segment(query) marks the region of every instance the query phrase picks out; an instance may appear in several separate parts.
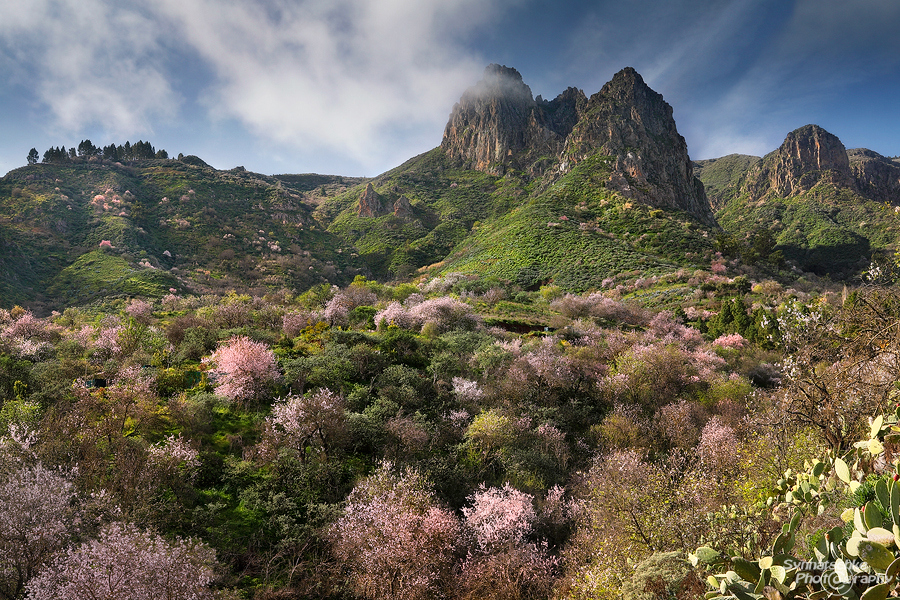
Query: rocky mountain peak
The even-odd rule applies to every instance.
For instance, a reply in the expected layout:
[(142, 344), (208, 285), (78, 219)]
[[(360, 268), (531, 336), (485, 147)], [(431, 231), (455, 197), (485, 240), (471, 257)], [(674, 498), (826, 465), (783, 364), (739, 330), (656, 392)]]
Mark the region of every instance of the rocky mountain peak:
[(715, 222), (702, 185), (694, 176), (685, 141), (676, 130), (672, 108), (630, 67), (621, 70), (600, 91), (589, 98), (579, 89), (571, 87), (551, 101), (532, 98), (531, 91), (516, 69), (490, 64), (479, 82), (464, 93), (451, 114), (441, 145), (447, 156), (459, 166), (499, 175), (511, 167), (535, 176), (561, 176), (580, 161), (597, 154), (615, 157), (614, 172), (607, 186), (626, 196), (656, 206), (681, 209), (711, 225)]
[(810, 124), (790, 132), (778, 149), (763, 158), (759, 166), (748, 174), (747, 188), (753, 198), (759, 198), (769, 195), (780, 197), (790, 197), (809, 190), (822, 181), (828, 182), (841, 187), (854, 187), (847, 150), (838, 138), (817, 125)]
[(693, 165), (689, 157), (685, 140), (677, 131), (672, 108), (661, 95), (650, 88), (633, 68), (628, 67), (618, 72), (602, 89), (587, 101), (582, 117), (567, 138), (559, 166), (560, 171), (564, 172), (591, 155), (600, 154), (616, 157), (611, 177), (607, 185), (625, 195), (654, 206), (684, 210), (705, 223), (713, 225), (715, 221), (702, 184), (693, 175)]
[(482, 78), (476, 85), (468, 89), (454, 107), (445, 130), (441, 146), (450, 158), (464, 167), (494, 174), (502, 174), (508, 166), (520, 168), (526, 163), (519, 155), (529, 150), (529, 142), (535, 131), (541, 132), (545, 128), (530, 89), (523, 81), (520, 73), (513, 68), (492, 64), (486, 68)]

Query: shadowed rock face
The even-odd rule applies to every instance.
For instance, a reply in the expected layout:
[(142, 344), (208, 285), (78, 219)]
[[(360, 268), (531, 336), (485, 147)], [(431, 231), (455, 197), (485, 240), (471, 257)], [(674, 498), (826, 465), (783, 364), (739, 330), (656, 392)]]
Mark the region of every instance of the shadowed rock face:
[(671, 108), (660, 95), (649, 88), (633, 68), (625, 68), (589, 100), (581, 90), (569, 88), (552, 101), (532, 98), (530, 89), (515, 69), (491, 64), (480, 82), (465, 92), (454, 108), (444, 133), (442, 148), (460, 166), (498, 175), (514, 168), (535, 177), (556, 178), (589, 156), (600, 154), (615, 157), (612, 175), (607, 185), (626, 196), (654, 206), (684, 210), (710, 226), (715, 222), (702, 185), (694, 177), (685, 141), (677, 132)]
[(583, 93), (572, 88), (552, 102), (536, 101), (517, 70), (499, 65), (491, 65), (486, 68), (482, 80), (466, 91), (454, 107), (444, 133), (442, 147), (450, 157), (465, 167), (493, 174), (502, 174), (508, 168), (522, 169), (536, 174), (539, 168), (531, 168), (536, 158), (545, 154), (556, 155), (562, 147), (565, 137), (577, 120), (577, 104), (586, 100)]
[(837, 137), (816, 125), (807, 125), (788, 134), (782, 145), (776, 150), (763, 158), (758, 165), (749, 171), (746, 185), (752, 199), (756, 199), (768, 196), (781, 197), (789, 197), (808, 191), (821, 182), (829, 182), (841, 187), (854, 187), (846, 148)]

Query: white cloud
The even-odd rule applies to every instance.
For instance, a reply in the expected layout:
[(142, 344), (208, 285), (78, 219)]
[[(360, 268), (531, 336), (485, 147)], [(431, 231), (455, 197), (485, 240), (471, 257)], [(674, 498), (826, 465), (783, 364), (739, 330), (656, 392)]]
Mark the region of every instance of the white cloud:
[(97, 0), (32, 0), (9, 7), (0, 21), (0, 68), (6, 67), (6, 82), (31, 91), (48, 110), (53, 128), (72, 134), (98, 128), (118, 138), (151, 133), (155, 124), (176, 122), (195, 101), (212, 120), (230, 128), (236, 122), (264, 144), (273, 144), (293, 153), (319, 147), (330, 153), (342, 154), (361, 165), (377, 169), (436, 144), (453, 103), (467, 86), (474, 83), (485, 62), (466, 45), (468, 38), (490, 22), (500, 9), (521, 0), (302, 0), (298, 1), (270, 0), (159, 0), (152, 2)]
[(390, 130), (423, 128), (439, 132), (454, 101), (484, 65), (461, 46), (458, 35), (484, 24), (494, 12), (490, 5), (474, 0), (318, 0), (293, 4), (237, 2), (163, 0), (158, 5), (162, 13), (179, 27), (179, 33), (214, 70), (217, 78), (206, 104), (215, 116), (237, 119), (261, 138), (299, 147), (320, 146), (346, 153), (365, 165), (383, 164), (383, 156), (397, 140), (388, 138)]
[(16, 3), (4, 8), (4, 19), (0, 21), (0, 46), (5, 60), (1, 60), (9, 82), (35, 94), (38, 102), (46, 106), (50, 113), (49, 124), (69, 132), (78, 132), (90, 127), (100, 127), (113, 135), (150, 133), (154, 119), (173, 115), (180, 101), (165, 72), (163, 48), (160, 43), (161, 29), (152, 19), (127, 5), (97, 0), (37, 0), (32, 2)]

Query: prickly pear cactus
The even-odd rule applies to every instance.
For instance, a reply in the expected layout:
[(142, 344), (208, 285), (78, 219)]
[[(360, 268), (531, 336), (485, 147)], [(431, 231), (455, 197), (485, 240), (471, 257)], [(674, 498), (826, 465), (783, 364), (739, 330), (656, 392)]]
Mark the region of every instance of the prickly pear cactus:
[[(785, 524), (766, 555), (753, 560), (741, 556), (725, 557), (712, 548), (702, 547), (689, 556), (692, 563), (713, 573), (706, 578), (711, 590), (706, 595), (706, 599), (767, 600), (819, 600), (843, 598), (850, 600), (884, 600), (900, 591), (900, 460), (895, 461), (890, 471), (884, 457), (886, 444), (900, 442), (900, 406), (895, 413), (872, 419), (869, 438), (856, 443), (853, 450), (844, 456), (828, 456), (807, 465), (804, 473), (786, 471), (766, 505), (774, 510), (789, 511), (792, 519)], [(861, 480), (872, 475), (877, 466), (884, 472), (874, 482), (874, 499), (858, 507), (846, 509), (840, 516), (847, 526), (819, 532), (812, 556), (800, 557), (794, 553), (794, 538), (803, 517), (821, 514), (829, 504), (843, 500), (862, 486)]]

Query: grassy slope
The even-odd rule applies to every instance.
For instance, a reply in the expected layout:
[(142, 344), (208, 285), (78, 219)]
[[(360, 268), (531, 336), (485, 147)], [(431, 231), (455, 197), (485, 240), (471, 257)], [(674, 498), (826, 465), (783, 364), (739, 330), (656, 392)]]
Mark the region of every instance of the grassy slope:
[(695, 161), (694, 174), (703, 184), (714, 210), (721, 208), (736, 194), (740, 180), (750, 167), (756, 164), (761, 158), (756, 156), (736, 154), (732, 154), (719, 158)]
[(498, 177), (450, 167), (439, 148), (415, 158), (372, 182), (384, 205), (390, 205), (402, 194), (411, 200), (414, 216), (402, 218), (389, 214), (372, 218), (357, 216), (357, 201), (364, 188), (360, 186), (321, 205), (316, 213), (320, 219), (331, 222), (329, 229), (351, 244), (382, 275), (436, 264), (436, 268), (505, 278), (530, 287), (549, 280), (568, 289), (581, 290), (598, 287), (604, 278), (626, 271), (662, 272), (686, 263), (685, 253), (700, 253), (711, 248), (709, 240), (687, 215), (675, 214), (631, 203), (604, 188), (609, 175), (608, 157), (597, 157), (583, 162), (547, 189), (538, 189), (539, 181), (529, 181), (514, 174)]
[(725, 229), (739, 234), (765, 228), (770, 229), (785, 257), (798, 263), (802, 269), (822, 274), (849, 276), (865, 267), (874, 252), (894, 249), (900, 228), (900, 219), (893, 208), (861, 197), (853, 191), (826, 183), (820, 183), (808, 192), (791, 198), (778, 198), (749, 203), (745, 197), (736, 197), (717, 213), (717, 219)]

